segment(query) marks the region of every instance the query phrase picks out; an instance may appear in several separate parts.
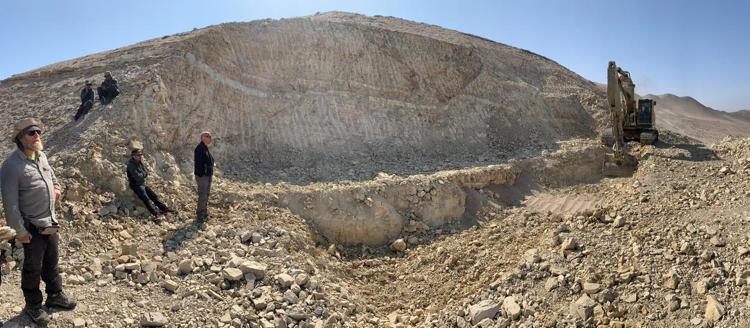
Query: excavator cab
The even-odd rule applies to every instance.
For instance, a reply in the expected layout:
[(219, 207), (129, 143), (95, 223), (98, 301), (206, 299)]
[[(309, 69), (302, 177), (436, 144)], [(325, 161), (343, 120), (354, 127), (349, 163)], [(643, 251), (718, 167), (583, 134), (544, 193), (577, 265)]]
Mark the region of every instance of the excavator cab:
[(649, 129), (653, 128), (655, 122), (654, 109), (656, 102), (651, 99), (639, 99), (638, 102), (639, 113), (638, 116), (638, 121), (637, 123), (638, 127)]

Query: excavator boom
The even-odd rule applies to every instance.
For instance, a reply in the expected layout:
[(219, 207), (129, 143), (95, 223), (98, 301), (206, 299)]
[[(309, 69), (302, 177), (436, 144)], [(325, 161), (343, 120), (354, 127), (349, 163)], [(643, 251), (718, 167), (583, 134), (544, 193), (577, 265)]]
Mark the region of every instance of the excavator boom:
[(637, 165), (637, 160), (627, 152), (627, 145), (625, 141), (625, 135), (624, 128), (627, 119), (634, 118), (637, 112), (634, 89), (636, 89), (629, 73), (618, 67), (614, 61), (610, 61), (608, 65), (607, 82), (607, 93), (609, 109), (610, 109), (612, 130), (612, 144), (613, 154), (608, 154), (605, 159), (603, 170), (604, 176), (628, 176), (633, 174)]

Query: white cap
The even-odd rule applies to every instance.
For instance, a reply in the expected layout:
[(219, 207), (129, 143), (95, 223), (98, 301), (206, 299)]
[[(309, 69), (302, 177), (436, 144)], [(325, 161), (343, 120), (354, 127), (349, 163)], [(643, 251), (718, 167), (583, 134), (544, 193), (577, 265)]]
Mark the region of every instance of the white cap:
[(204, 131), (200, 133), (199, 137), (199, 141), (202, 141), (202, 137), (205, 135), (207, 135), (211, 136), (211, 133), (208, 131)]

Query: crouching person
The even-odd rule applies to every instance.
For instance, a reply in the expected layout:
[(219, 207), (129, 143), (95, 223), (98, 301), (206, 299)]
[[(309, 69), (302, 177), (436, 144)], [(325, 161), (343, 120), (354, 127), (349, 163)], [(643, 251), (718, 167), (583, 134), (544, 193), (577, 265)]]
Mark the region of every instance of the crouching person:
[(116, 80), (112, 78), (111, 72), (107, 71), (104, 75), (104, 79), (101, 84), (97, 89), (97, 93), (102, 104), (105, 105), (109, 104), (113, 99), (119, 95), (119, 88)]
[(59, 226), (55, 213), (55, 204), (60, 198), (60, 187), (44, 153), (41, 139), (42, 125), (36, 118), (25, 118), (16, 125), (12, 139), (17, 147), (4, 161), (0, 170), (0, 186), (6, 219), (9, 226), (16, 231), (15, 240), (23, 245), (24, 257), (21, 280), (21, 286), (26, 303), (24, 311), (34, 323), (44, 326), (50, 321), (49, 316), (42, 306), (43, 295), (40, 289), (40, 280), (44, 281), (47, 295), (46, 306), (67, 309), (74, 309), (77, 303), (65, 295), (62, 289), (62, 280), (58, 270), (59, 238), (57, 233)]
[[(145, 180), (148, 176), (148, 172), (145, 167), (142, 161), (143, 153), (141, 149), (136, 149), (131, 152), (131, 157), (127, 164), (127, 175), (130, 187), (144, 204), (147, 209), (154, 218), (154, 220), (158, 222), (165, 213), (173, 213), (174, 211), (161, 202), (158, 196), (154, 193), (152, 189), (145, 185)], [(153, 203), (157, 207), (155, 208), (151, 203)]]

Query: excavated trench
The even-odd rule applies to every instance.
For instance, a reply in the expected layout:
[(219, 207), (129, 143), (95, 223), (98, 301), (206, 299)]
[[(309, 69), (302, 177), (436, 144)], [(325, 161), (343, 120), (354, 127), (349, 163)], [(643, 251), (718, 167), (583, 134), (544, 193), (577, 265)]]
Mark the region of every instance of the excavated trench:
[(332, 243), (350, 246), (358, 245), (379, 246), (390, 242), (402, 235), (406, 227), (416, 225), (428, 228), (438, 228), (447, 224), (473, 225), (477, 211), (484, 206), (528, 206), (540, 211), (552, 211), (571, 212), (584, 210), (595, 205), (595, 201), (583, 198), (573, 199), (562, 199), (543, 193), (547, 189), (594, 181), (599, 178), (606, 148), (594, 142), (578, 141), (562, 143), (560, 150), (529, 159), (511, 160), (503, 164), (439, 172), (434, 174), (403, 177), (381, 175), (372, 181), (348, 184), (326, 184), (311, 186), (295, 186), (280, 195), (280, 204), (308, 221), (313, 228)]

